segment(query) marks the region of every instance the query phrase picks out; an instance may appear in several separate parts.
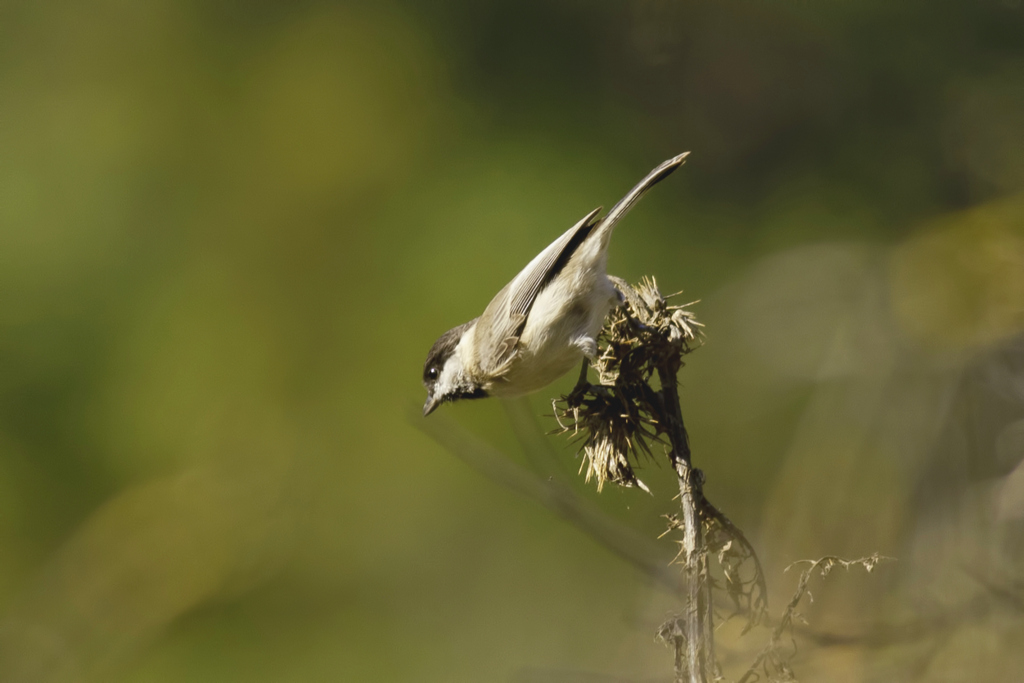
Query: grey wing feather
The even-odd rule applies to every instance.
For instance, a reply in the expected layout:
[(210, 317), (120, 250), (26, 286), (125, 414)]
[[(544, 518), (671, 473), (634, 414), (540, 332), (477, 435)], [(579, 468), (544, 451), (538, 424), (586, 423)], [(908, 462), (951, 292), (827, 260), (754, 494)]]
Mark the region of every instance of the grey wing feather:
[(689, 152), (684, 152), (660, 164), (655, 168), (644, 178), (624, 197), (612, 207), (601, 223), (600, 231), (602, 235), (602, 240), (607, 240), (611, 232), (617, 224), (644, 195), (650, 189), (656, 184), (665, 178), (685, 162)]
[(483, 371), (492, 375), (500, 375), (510, 361), (514, 358), (518, 342), (531, 308), (539, 293), (562, 269), (583, 241), (600, 221), (596, 217), (601, 210), (600, 206), (586, 216), (538, 255), (510, 282), (492, 299), (476, 325), (476, 346), (481, 352), (478, 360)]

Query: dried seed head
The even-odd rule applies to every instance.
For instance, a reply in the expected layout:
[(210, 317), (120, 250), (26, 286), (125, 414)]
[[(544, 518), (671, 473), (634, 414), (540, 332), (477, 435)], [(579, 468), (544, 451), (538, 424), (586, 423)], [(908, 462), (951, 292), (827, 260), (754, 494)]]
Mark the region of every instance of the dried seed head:
[(593, 365), (601, 384), (579, 386), (554, 404), (554, 412), (562, 431), (582, 436), (582, 469), (586, 469), (586, 480), (595, 479), (599, 492), (608, 481), (622, 485), (648, 489), (636, 476), (633, 470), (640, 452), (651, 456), (650, 443), (658, 440), (661, 430), (656, 417), (659, 413), (660, 395), (649, 385), (658, 363), (670, 358), (679, 359), (698, 345), (700, 324), (685, 306), (670, 306), (653, 279), (644, 278), (635, 288), (619, 278), (612, 278), (623, 297), (623, 304), (611, 312), (599, 337), (599, 355)]

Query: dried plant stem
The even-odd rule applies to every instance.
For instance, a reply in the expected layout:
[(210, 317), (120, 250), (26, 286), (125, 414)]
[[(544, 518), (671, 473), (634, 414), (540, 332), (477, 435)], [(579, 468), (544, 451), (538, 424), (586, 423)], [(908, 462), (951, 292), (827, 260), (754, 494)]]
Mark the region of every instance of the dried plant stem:
[[(741, 532), (703, 498), (703, 474), (692, 465), (687, 433), (682, 415), (677, 380), (683, 357), (699, 343), (699, 324), (687, 307), (670, 305), (653, 279), (643, 279), (636, 287), (615, 278), (623, 304), (611, 313), (600, 336), (601, 353), (592, 361), (601, 384), (590, 385), (583, 374), (575, 390), (554, 404), (554, 413), (561, 431), (583, 436), (582, 450), (588, 480), (594, 477), (599, 491), (605, 482), (647, 489), (634, 473), (633, 464), (639, 456), (653, 456), (651, 444), (669, 442), (668, 457), (677, 476), (681, 512), (669, 516), (669, 531), (681, 530), (680, 549), (674, 563), (682, 566), (684, 613), (672, 617), (660, 627), (657, 637), (675, 649), (675, 679), (677, 683), (709, 683), (721, 678), (715, 657), (712, 591), (717, 582), (711, 577), (709, 554), (715, 554), (722, 569), (723, 584), (738, 613), (747, 613), (750, 627), (762, 622), (766, 601), (764, 579), (755, 552)], [(753, 576), (744, 579), (743, 565), (753, 563)], [(656, 373), (660, 386), (656, 391), (651, 383)]]
[(688, 438), (682, 416), (676, 376), (681, 363), (678, 355), (671, 355), (663, 358), (658, 365), (663, 411), (662, 417), (672, 448), (670, 455), (677, 477), (680, 494), (681, 517), (683, 536), (680, 556), (686, 581), (686, 611), (677, 623), (679, 632), (673, 639), (676, 650), (675, 665), (675, 676), (677, 683), (704, 683), (715, 680), (714, 630), (712, 618), (711, 585), (708, 579), (708, 560), (700, 509), (703, 500), (701, 472), (692, 467)]

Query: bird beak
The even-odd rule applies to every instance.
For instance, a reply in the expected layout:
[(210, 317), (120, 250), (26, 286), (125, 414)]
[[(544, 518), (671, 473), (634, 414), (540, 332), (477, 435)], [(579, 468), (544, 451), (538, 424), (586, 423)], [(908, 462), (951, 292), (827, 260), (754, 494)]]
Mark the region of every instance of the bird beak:
[(428, 396), (423, 408), (423, 412), (424, 418), (430, 414), (443, 402), (440, 397), (436, 397), (432, 394)]

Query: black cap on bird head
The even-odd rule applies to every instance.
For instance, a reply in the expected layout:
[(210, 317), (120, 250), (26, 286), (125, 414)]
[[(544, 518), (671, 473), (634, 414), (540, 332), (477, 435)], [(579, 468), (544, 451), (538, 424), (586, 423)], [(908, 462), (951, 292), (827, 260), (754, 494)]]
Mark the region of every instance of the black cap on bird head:
[[(443, 333), (430, 349), (423, 370), (423, 383), (429, 393), (423, 409), (424, 416), (430, 415), (441, 403), (470, 398), (484, 398), (488, 396), (487, 392), (480, 387), (471, 386), (460, 376), (452, 379), (458, 380), (449, 385), (441, 385), (445, 367), (465, 333), (476, 321), (475, 319)], [(444, 378), (449, 380), (450, 375)]]

